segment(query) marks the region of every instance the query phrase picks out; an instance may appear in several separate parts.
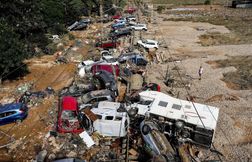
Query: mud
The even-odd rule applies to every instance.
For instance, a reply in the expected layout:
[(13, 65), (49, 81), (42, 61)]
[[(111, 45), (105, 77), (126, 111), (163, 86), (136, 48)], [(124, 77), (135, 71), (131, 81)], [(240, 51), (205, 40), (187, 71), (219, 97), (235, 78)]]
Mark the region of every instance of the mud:
[(208, 62), (209, 64), (214, 65), (215, 68), (223, 68), (232, 66), (236, 68), (237, 70), (234, 72), (223, 73), (223, 80), (229, 88), (236, 90), (251, 90), (252, 88), (252, 56), (238, 56), (236, 57), (231, 57), (227, 59), (223, 60), (214, 61)]

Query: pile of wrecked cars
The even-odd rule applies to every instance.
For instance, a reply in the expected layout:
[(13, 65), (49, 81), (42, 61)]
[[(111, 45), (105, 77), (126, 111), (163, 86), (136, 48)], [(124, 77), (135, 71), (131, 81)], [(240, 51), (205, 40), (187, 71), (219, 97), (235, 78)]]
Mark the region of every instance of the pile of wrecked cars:
[[(113, 160), (130, 160), (128, 154), (134, 154), (136, 161), (157, 161), (157, 159), (168, 162), (173, 161), (181, 161), (177, 149), (180, 144), (188, 143), (207, 148), (211, 147), (214, 138), (219, 112), (218, 108), (176, 98), (161, 92), (160, 86), (155, 83), (148, 83), (144, 82), (144, 73), (149, 63), (144, 54), (136, 50), (123, 50), (117, 58), (114, 51), (120, 44), (120, 39), (131, 35), (132, 30), (147, 30), (147, 26), (144, 24), (129, 25), (129, 21), (135, 21), (134, 16), (123, 17), (119, 15), (111, 26), (112, 29), (107, 38), (96, 41), (95, 46), (100, 49), (100, 60), (84, 60), (78, 66), (78, 79), (69, 87), (63, 88), (59, 95), (57, 130), (60, 133), (74, 133), (80, 136), (89, 148), (95, 147), (95, 143), (92, 138), (94, 134), (98, 134), (102, 137), (111, 139), (110, 148), (119, 147), (121, 150), (117, 152), (117, 158), (107, 158), (106, 161)], [(146, 49), (153, 48), (158, 49), (159, 43), (154, 40), (147, 39), (137, 41), (137, 45)], [(122, 93), (120, 84), (126, 84), (126, 90)], [(124, 94), (122, 99), (120, 94)], [(133, 148), (136, 153), (132, 153)]]

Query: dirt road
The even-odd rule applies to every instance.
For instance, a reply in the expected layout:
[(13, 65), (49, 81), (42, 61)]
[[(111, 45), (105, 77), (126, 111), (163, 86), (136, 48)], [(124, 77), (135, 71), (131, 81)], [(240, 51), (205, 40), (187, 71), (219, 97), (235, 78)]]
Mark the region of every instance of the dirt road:
[[(178, 60), (175, 63), (171, 62), (161, 64), (151, 65), (148, 72), (148, 80), (152, 82), (156, 82), (160, 84), (163, 92), (167, 92), (171, 90), (171, 88), (166, 87), (163, 82), (163, 78), (166, 72), (168, 65), (169, 73), (178, 81), (180, 80), (177, 75), (176, 70), (174, 70), (175, 65), (179, 68), (184, 80), (188, 83), (191, 96), (194, 96), (196, 102), (212, 105), (220, 108), (220, 113), (214, 143), (218, 150), (224, 154), (223, 161), (250, 161), (252, 154), (252, 117), (252, 95), (251, 90), (236, 90), (230, 89), (232, 83), (224, 82), (222, 81), (225, 73), (234, 72), (237, 70), (234, 66), (222, 67), (217, 68), (212, 64), (208, 63), (218, 60), (230, 59), (230, 56), (251, 56), (252, 46), (251, 44), (238, 45), (225, 45), (204, 47), (199, 43), (200, 41), (199, 37), (204, 34), (213, 32), (224, 33), (228, 33), (230, 32), (226, 27), (214, 25), (207, 23), (180, 21), (163, 21), (164, 19), (169, 17), (171, 15), (154, 15), (155, 20), (154, 24), (149, 24), (150, 31), (143, 38), (156, 39), (161, 42), (161, 46), (166, 43), (169, 48), (160, 48), (158, 52), (163, 52), (167, 58), (173, 57), (174, 60)], [(179, 98), (185, 99), (187, 95), (184, 86), (180, 87), (173, 87), (172, 89)], [(198, 80), (198, 70), (201, 65), (204, 69), (202, 80)]]

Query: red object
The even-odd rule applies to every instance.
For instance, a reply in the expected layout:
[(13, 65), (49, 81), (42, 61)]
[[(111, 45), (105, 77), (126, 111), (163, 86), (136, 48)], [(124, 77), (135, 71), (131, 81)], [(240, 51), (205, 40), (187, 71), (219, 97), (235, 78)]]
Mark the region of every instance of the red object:
[(59, 106), (58, 121), (57, 125), (57, 129), (59, 133), (80, 133), (84, 131), (84, 129), (80, 127), (80, 124), (78, 120), (78, 105), (77, 101), (74, 97), (68, 96), (64, 96), (66, 97), (63, 97), (61, 102)]
[(65, 110), (69, 110), (76, 111), (77, 109), (77, 104), (78, 106), (76, 99), (73, 97), (69, 96), (65, 96), (64, 98), (63, 96), (62, 103), (62, 109)]
[(158, 84), (157, 91), (160, 92), (161, 92), (161, 88)]
[(156, 91), (160, 92), (161, 90), (161, 89), (160, 85), (159, 85), (155, 83), (150, 83), (146, 85), (141, 89), (144, 91), (149, 90)]
[(115, 15), (111, 17), (114, 19), (120, 19), (121, 17), (121, 15)]
[(124, 11), (127, 13), (131, 14), (135, 12), (136, 10), (136, 8), (130, 7), (129, 6), (127, 10)]
[(101, 42), (103, 43), (98, 42), (97, 44), (96, 42), (96, 47), (105, 48), (115, 48), (119, 46), (120, 44), (120, 42)]
[(93, 65), (91, 69), (92, 73), (95, 74), (95, 73), (100, 71), (103, 70), (111, 73), (112, 75), (113, 73), (113, 68), (114, 68), (116, 76), (120, 76), (119, 75), (120, 70), (118, 65), (104, 64), (96, 64), (98, 65)]

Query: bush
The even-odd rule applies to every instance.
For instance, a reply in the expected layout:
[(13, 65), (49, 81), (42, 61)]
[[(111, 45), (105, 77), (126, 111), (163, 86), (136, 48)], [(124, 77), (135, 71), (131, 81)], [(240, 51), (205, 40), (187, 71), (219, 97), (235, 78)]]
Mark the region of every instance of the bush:
[(68, 34), (69, 40), (74, 40), (75, 38), (76, 37), (72, 34), (70, 33)]
[(166, 8), (163, 6), (158, 6), (157, 9), (157, 11), (159, 14), (163, 12), (162, 11)]
[(205, 0), (204, 4), (206, 5), (210, 5), (211, 4), (211, 0)]

